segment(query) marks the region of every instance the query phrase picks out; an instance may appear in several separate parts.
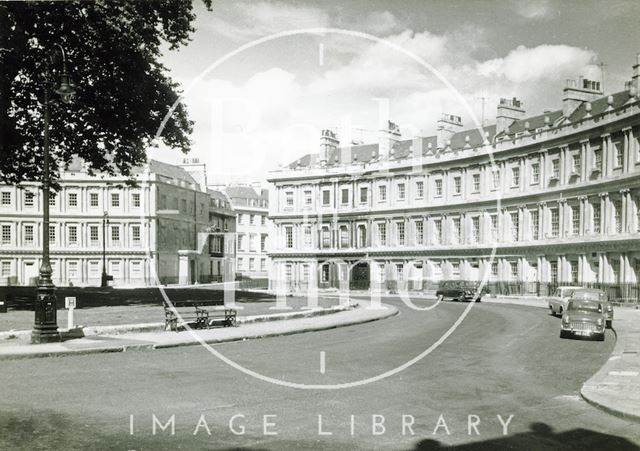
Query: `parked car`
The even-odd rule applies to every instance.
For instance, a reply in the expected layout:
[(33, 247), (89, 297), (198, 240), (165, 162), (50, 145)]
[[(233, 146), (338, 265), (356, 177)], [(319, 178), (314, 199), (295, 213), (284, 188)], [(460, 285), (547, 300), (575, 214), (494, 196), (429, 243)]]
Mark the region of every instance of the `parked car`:
[[(480, 284), (467, 283), (459, 281), (446, 281), (441, 283), (440, 283), (436, 292), (436, 296), (445, 299), (450, 299), (454, 301), (470, 301), (474, 300), (476, 292)], [(480, 302), (483, 295), (487, 293), (486, 287), (484, 287), (475, 301)]]
[(557, 288), (552, 296), (548, 298), (548, 303), (551, 314), (555, 316), (559, 315), (561, 316), (566, 308), (568, 300), (576, 289), (580, 289), (582, 287), (572, 286), (561, 286)]
[(601, 289), (587, 288), (574, 289), (571, 299), (592, 301), (602, 303), (606, 319), (606, 327), (611, 329), (614, 315), (612, 304), (609, 301), (607, 293)]
[(588, 300), (574, 299), (570, 299), (563, 314), (561, 323), (560, 338), (566, 338), (570, 336), (578, 336), (595, 338), (599, 341), (604, 341), (605, 337), (606, 316), (603, 303)]

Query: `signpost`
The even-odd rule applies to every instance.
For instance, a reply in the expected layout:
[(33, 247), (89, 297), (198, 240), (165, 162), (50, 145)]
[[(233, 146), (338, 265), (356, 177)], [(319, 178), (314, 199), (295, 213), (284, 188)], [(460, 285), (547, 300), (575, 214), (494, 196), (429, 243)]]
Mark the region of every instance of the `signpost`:
[(65, 308), (68, 309), (68, 330), (72, 330), (74, 327), (74, 310), (76, 306), (76, 298), (74, 297), (65, 297)]

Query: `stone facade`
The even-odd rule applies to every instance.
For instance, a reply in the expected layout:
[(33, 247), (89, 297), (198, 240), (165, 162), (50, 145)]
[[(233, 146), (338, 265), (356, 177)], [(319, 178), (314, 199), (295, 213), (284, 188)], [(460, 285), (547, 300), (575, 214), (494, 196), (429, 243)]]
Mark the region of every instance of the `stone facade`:
[[(222, 194), (205, 192), (188, 172), (179, 167), (151, 160), (147, 170), (138, 170), (134, 176), (138, 186), (127, 186), (123, 177), (89, 176), (80, 163), (75, 162), (61, 174), (60, 189), (50, 203), (50, 239), (53, 280), (56, 285), (100, 286), (103, 267), (103, 234), (106, 239), (106, 272), (113, 277), (112, 286), (139, 286), (156, 285), (156, 279), (163, 284), (205, 282), (221, 280), (225, 276), (234, 280), (235, 216)], [(25, 183), (19, 186), (0, 186), (0, 285), (36, 285), (38, 276), (42, 249), (42, 198), (38, 183)], [(220, 226), (218, 216), (224, 218)]]
[(393, 123), (381, 135), (380, 143), (338, 148), (336, 134), (323, 130), (319, 155), (308, 155), (270, 176), (270, 216), (274, 223), (271, 282), (272, 289), (289, 291), (314, 287), (349, 287), (359, 289), (398, 287), (424, 287), (424, 282), (453, 279), (502, 281), (509, 282), (638, 284), (640, 278), (640, 106), (638, 100), (639, 65), (634, 66), (634, 78), (623, 91), (608, 96), (599, 91), (599, 83), (581, 79), (569, 82), (564, 92), (563, 109), (534, 116), (527, 115), (518, 99), (500, 100), (496, 126), (464, 130), (458, 116), (444, 115), (436, 136), (401, 140)]
[(236, 229), (237, 233), (236, 248), (236, 272), (243, 277), (264, 279), (268, 278), (268, 270), (270, 263), (268, 255), (269, 235), (271, 224), (268, 218), (268, 192), (264, 190), (257, 191), (253, 186), (229, 186), (224, 189), (231, 202), (233, 208), (237, 216)]

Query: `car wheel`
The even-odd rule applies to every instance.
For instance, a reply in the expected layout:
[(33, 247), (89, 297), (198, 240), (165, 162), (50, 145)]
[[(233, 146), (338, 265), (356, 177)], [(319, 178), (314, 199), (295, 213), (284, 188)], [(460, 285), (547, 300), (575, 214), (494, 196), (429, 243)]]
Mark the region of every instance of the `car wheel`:
[(569, 335), (566, 331), (562, 330), (560, 332), (560, 338), (565, 339), (563, 338), (568, 338), (568, 334)]
[(605, 333), (601, 333), (603, 334), (598, 335), (596, 339), (598, 341), (605, 341)]
[(606, 323), (606, 328), (611, 329), (612, 327), (612, 320), (607, 320)]
[(551, 316), (554, 316), (555, 318), (556, 314), (552, 306), (549, 306), (549, 308)]

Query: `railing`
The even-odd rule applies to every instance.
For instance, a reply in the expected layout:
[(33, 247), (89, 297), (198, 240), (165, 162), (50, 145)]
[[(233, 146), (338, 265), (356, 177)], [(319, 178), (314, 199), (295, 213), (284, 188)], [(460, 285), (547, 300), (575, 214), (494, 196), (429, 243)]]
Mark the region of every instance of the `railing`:
[(242, 290), (243, 289), (268, 289), (269, 285), (269, 278), (259, 278), (251, 279), (247, 278), (245, 279), (240, 279), (238, 282), (238, 288)]

